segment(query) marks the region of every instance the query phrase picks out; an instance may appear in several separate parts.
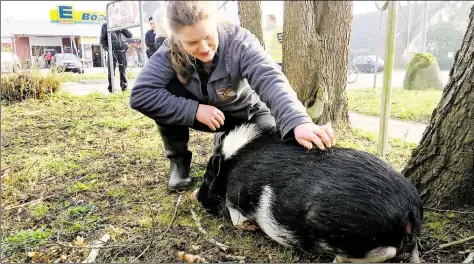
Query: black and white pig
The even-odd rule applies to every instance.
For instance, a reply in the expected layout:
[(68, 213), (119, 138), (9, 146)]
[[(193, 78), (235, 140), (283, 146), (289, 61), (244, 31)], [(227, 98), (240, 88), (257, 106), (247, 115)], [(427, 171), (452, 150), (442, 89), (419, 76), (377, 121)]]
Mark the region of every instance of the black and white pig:
[(309, 252), (324, 252), (336, 255), (335, 262), (383, 262), (393, 257), (420, 232), (423, 216), (422, 205), (417, 191), (409, 181), (387, 163), (375, 156), (366, 152), (335, 147), (325, 151), (317, 149), (305, 152), (296, 141), (282, 141), (279, 132), (274, 128), (260, 128), (253, 124), (238, 127), (227, 134), (210, 158), (203, 182), (199, 189), (193, 192), (193, 199), (200, 203), (210, 213), (230, 216), (234, 225), (242, 229), (253, 230), (259, 228), (272, 239), (282, 245), (299, 248)]

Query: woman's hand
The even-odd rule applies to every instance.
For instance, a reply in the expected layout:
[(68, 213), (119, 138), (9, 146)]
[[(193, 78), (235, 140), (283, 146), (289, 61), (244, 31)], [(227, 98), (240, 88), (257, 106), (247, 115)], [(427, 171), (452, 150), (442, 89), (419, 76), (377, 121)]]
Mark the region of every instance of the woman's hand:
[(312, 149), (313, 144), (316, 144), (320, 149), (324, 150), (325, 146), (329, 149), (334, 143), (334, 133), (330, 122), (323, 126), (319, 126), (313, 123), (305, 123), (295, 127), (294, 132), (295, 137), (299, 144), (300, 144), (308, 149)]
[(224, 125), (225, 116), (224, 115), (219, 109), (211, 105), (199, 104), (198, 107), (196, 114), (196, 119), (200, 122), (206, 125), (212, 130), (214, 131)]

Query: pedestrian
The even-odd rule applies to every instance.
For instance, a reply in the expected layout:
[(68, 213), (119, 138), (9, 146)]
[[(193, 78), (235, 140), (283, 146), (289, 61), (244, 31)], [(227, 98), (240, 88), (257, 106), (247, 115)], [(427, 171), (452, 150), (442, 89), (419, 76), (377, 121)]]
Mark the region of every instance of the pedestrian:
[[(115, 73), (116, 64), (118, 64), (119, 71), (120, 75), (120, 86), (123, 92), (127, 90), (127, 81), (126, 77), (127, 59), (126, 53), (128, 49), (128, 39), (133, 36), (131, 32), (126, 29), (111, 32), (112, 54), (107, 54), (108, 80), (108, 91), (112, 94), (112, 83), (110, 69), (110, 57), (113, 57), (113, 70)], [(101, 32), (100, 43), (103, 49), (109, 52), (107, 33), (107, 23), (104, 23), (102, 27)]]
[(282, 50), (283, 32), (283, 28), (281, 25), (277, 25), (276, 20), (276, 16), (270, 13), (267, 17), (265, 32), (265, 49), (278, 65), (282, 66)]
[(156, 36), (155, 29), (156, 27), (153, 20), (153, 17), (149, 17), (149, 22), (151, 29), (147, 31), (147, 32), (145, 35), (145, 41), (147, 48), (146, 53), (148, 58), (149, 58), (155, 53), (157, 49), (155, 46), (155, 34)]
[(321, 149), (330, 148), (334, 143), (334, 136), (330, 123), (323, 126), (314, 124), (283, 73), (278, 68), (253, 34), (241, 27), (227, 23), (218, 23), (216, 18), (217, 8), (213, 1), (169, 1), (166, 12), (171, 35), (148, 62), (138, 76), (131, 93), (130, 104), (132, 108), (142, 113), (156, 122), (163, 142), (165, 154), (170, 161), (170, 177), (168, 185), (169, 190), (183, 190), (191, 187), (192, 179), (189, 174), (192, 153), (188, 150), (189, 128), (207, 132), (226, 132), (238, 125), (246, 123), (275, 126), (282, 132), (282, 140), (293, 139), (310, 150), (314, 144)]

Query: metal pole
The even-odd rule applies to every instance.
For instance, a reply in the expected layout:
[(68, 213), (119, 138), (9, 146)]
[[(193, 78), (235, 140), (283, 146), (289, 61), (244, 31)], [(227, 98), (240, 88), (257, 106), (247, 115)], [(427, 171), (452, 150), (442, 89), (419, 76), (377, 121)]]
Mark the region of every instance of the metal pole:
[(145, 33), (143, 23), (143, 7), (142, 5), (143, 1), (139, 1), (139, 13), (140, 23), (141, 37), (142, 55), (142, 61), (144, 62), (144, 66), (145, 65), (148, 59), (146, 55), (145, 35)]
[(381, 114), (379, 137), (379, 154), (382, 158), (387, 154), (388, 140), (388, 124), (390, 113), (391, 88), (392, 78), (392, 73), (394, 62), (395, 37), (396, 33), (397, 10), (398, 6), (396, 1), (389, 1), (389, 6), (388, 11), (389, 13), (387, 29), (386, 48), (386, 57), (384, 65), (384, 76), (383, 81), (384, 85), (382, 93)]
[(380, 19), (379, 30), (377, 46), (376, 58), (375, 67), (374, 78), (373, 87), (375, 90), (376, 86), (376, 82), (378, 71), (378, 61), (380, 49), (381, 36), (381, 32), (383, 19), (383, 10), (381, 10), (380, 13)]
[(114, 58), (112, 51), (112, 46), (111, 35), (110, 26), (108, 22), (109, 16), (109, 5), (114, 3), (110, 2), (109, 2), (106, 7), (106, 15), (107, 19), (106, 26), (107, 35), (108, 47), (108, 52), (107, 57), (109, 61), (109, 69), (111, 80), (111, 85), (112, 93), (115, 92), (115, 86), (114, 73), (114, 69), (113, 65), (114, 61), (113, 56)]
[(74, 36), (72, 33), (70, 37), (71, 53), (74, 54), (73, 44), (73, 40)]
[(109, 24), (107, 24), (107, 29), (108, 47), (108, 52), (107, 56), (109, 63), (109, 70), (111, 79), (110, 83), (111, 82), (112, 93), (115, 92), (115, 88), (114, 69), (113, 65), (114, 61), (114, 58), (112, 48), (111, 33), (113, 32), (109, 32)]
[(420, 41), (419, 52), (425, 52), (426, 50), (426, 39), (427, 31), (428, 13), (428, 1), (425, 1), (424, 6), (422, 18), (422, 26), (420, 34)]
[(407, 35), (407, 42), (406, 47), (407, 57), (406, 66), (408, 67), (410, 60), (410, 48), (409, 50), (410, 42), (410, 36), (411, 18), (411, 3), (412, 2), (408, 1), (408, 10)]
[(84, 47), (83, 41), (83, 37), (81, 34), (80, 38), (81, 46), (81, 53), (82, 57), (81, 60), (84, 67), (85, 60)]

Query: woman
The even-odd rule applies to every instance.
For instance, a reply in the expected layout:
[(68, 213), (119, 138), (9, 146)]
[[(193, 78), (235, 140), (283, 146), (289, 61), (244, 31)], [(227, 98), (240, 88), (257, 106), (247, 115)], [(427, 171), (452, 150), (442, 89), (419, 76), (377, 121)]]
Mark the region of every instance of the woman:
[(187, 147), (189, 139), (189, 128), (210, 132), (228, 131), (240, 123), (249, 122), (265, 125), (277, 125), (284, 140), (294, 137), (302, 146), (311, 149), (314, 142), (320, 149), (330, 148), (334, 141), (334, 136), (330, 124), (321, 127), (313, 123), (286, 78), (262, 47), (257, 39), (249, 31), (238, 26), (217, 22), (217, 9), (214, 3), (201, 1), (169, 1), (167, 8), (167, 19), (171, 35), (150, 59), (137, 78), (130, 99), (131, 107), (152, 119), (157, 123), (164, 145), (166, 157), (171, 161), (169, 186), (169, 190), (184, 190), (192, 186), (192, 180), (189, 174), (191, 154)]

